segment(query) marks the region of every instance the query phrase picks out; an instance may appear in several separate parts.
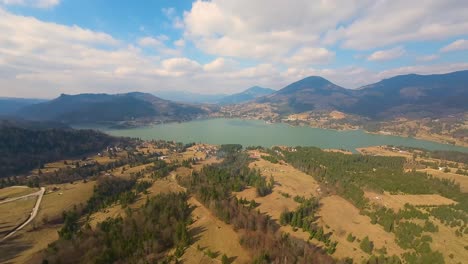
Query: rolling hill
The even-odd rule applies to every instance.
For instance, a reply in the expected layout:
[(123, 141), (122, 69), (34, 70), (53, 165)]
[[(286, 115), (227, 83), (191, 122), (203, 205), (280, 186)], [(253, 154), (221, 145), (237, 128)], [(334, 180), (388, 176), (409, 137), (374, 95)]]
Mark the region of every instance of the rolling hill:
[(461, 71), (445, 74), (423, 75), (411, 74), (392, 77), (370, 85), (365, 86), (353, 93), (359, 99), (354, 105), (348, 108), (343, 106), (342, 110), (361, 115), (379, 118), (394, 117), (402, 115), (409, 117), (420, 118), (418, 117), (444, 116), (468, 111), (468, 71)]
[(269, 88), (265, 88), (257, 86), (254, 86), (242, 92), (230, 95), (220, 99), (218, 103), (222, 105), (244, 103), (250, 101), (262, 96), (265, 96), (271, 94), (275, 92), (275, 90)]
[(296, 113), (313, 110), (330, 110), (335, 109), (343, 105), (352, 105), (356, 100), (352, 94), (352, 91), (339, 86), (321, 77), (315, 76), (310, 76), (287, 86), (271, 95), (260, 98), (256, 100), (257, 102), (274, 104), (279, 109), (280, 113)]
[(164, 120), (173, 119), (178, 120), (189, 119), (198, 115), (204, 114), (207, 110), (200, 107), (187, 104), (177, 103), (161, 99), (150, 94), (144, 93), (135, 92), (123, 94), (90, 94), (68, 95), (63, 94), (59, 97), (50, 101), (27, 106), (18, 111), (17, 115), (25, 119), (42, 121), (47, 120), (58, 121), (66, 123), (98, 122), (107, 121), (120, 121), (147, 118), (155, 118)]

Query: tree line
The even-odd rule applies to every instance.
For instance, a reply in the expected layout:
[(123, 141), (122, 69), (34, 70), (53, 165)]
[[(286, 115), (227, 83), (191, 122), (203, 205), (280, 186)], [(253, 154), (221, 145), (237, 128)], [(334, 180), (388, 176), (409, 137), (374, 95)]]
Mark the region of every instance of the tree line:
[(0, 126), (0, 177), (5, 177), (25, 173), (48, 162), (61, 159), (65, 157), (75, 157), (88, 154), (92, 152), (97, 152), (112, 144), (124, 139), (117, 139), (100, 132), (89, 130), (57, 129), (32, 129), (10, 126)]

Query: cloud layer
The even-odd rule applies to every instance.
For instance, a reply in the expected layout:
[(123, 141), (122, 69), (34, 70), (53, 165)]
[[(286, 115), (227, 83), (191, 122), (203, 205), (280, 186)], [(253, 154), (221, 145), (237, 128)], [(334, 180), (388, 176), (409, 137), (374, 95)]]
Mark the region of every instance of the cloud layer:
[[(354, 88), (399, 74), (414, 73), (438, 73), (468, 69), (467, 63), (440, 60), (447, 54), (468, 51), (468, 42), (465, 35), (468, 30), (466, 1), (436, 1), (426, 0), (420, 3), (396, 0), (392, 1), (315, 1), (297, 0), (294, 5), (282, 0), (235, 1), (219, 0), (193, 2), (190, 10), (181, 13), (170, 7), (164, 8), (161, 13), (179, 35), (173, 38), (163, 35), (139, 35), (133, 39), (121, 40), (107, 33), (89, 29), (75, 25), (68, 26), (39, 20), (33, 17), (17, 15), (5, 10), (1, 6), (19, 5), (41, 8), (50, 8), (59, 4), (60, 0), (0, 0), (0, 92), (0, 96), (37, 97), (53, 97), (61, 93), (149, 91), (166, 90), (187, 90), (204, 93), (232, 93), (254, 85), (278, 88), (310, 75), (319, 75), (345, 87)], [(441, 42), (445, 41), (431, 53), (415, 54), (409, 51), (408, 43), (423, 41)], [(376, 63), (383, 66), (376, 70), (368, 66)], [(404, 58), (412, 63), (398, 64), (399, 60)]]

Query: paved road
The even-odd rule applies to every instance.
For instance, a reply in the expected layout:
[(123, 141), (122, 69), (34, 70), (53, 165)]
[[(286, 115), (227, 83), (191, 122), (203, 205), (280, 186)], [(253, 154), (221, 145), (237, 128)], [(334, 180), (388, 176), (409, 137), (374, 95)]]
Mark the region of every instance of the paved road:
[(10, 237), (30, 223), (37, 215), (43, 196), (45, 192), (45, 188), (41, 187), (40, 191), (39, 191), (35, 193), (15, 198), (8, 199), (7, 201), (3, 201), (2, 203), (9, 202), (20, 199), (36, 195), (38, 196), (36, 203), (31, 213), (29, 218), (21, 225), (14, 230), (9, 233), (4, 237), (0, 240), (1, 243), (3, 241)]

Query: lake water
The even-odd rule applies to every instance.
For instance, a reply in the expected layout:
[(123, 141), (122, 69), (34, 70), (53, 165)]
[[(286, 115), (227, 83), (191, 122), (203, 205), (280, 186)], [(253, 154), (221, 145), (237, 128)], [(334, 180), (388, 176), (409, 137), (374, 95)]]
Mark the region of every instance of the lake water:
[(423, 148), (431, 150), (455, 150), (464, 152), (468, 152), (468, 148), (403, 137), (369, 134), (361, 130), (345, 131), (341, 131), (301, 126), (295, 127), (285, 124), (280, 123), (268, 124), (262, 121), (256, 120), (228, 119), (209, 119), (207, 120), (199, 120), (181, 123), (172, 123), (128, 129), (119, 129), (97, 128), (107, 133), (116, 136), (136, 137), (147, 140), (155, 139), (172, 140), (185, 143), (196, 142), (215, 144), (237, 143), (246, 146), (259, 146), (270, 147), (274, 145), (301, 146), (314, 146), (322, 148), (330, 148), (350, 150), (354, 152), (356, 148), (377, 145), (398, 145)]

